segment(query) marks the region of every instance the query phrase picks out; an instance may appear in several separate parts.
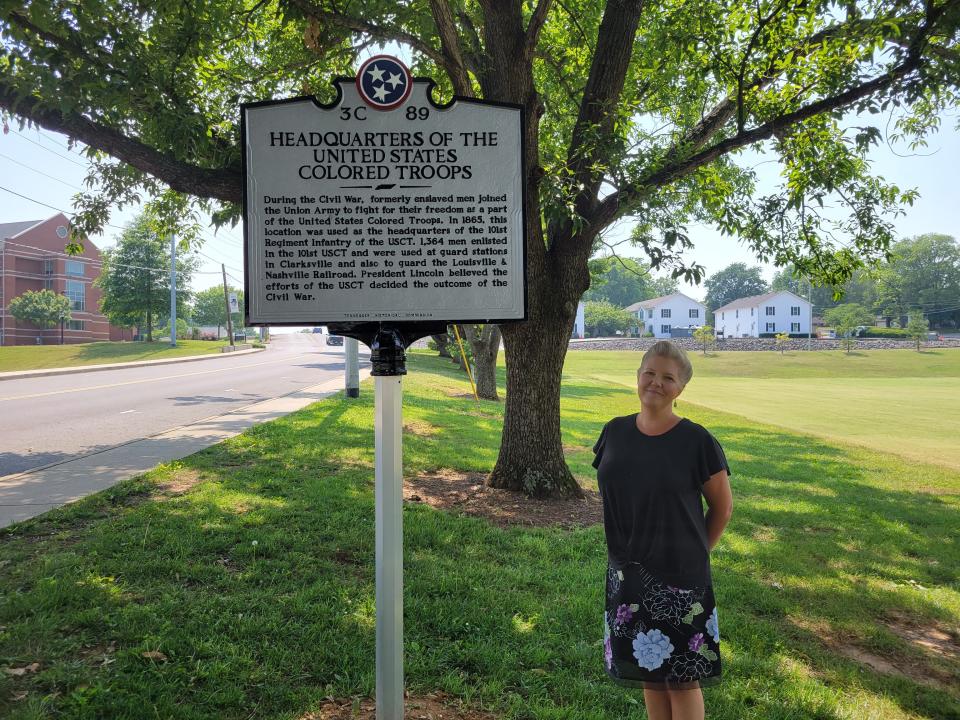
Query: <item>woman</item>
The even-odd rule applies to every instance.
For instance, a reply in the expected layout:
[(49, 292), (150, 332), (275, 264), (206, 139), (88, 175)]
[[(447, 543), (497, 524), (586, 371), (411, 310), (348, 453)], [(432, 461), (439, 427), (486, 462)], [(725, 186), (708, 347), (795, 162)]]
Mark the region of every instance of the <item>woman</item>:
[[(649, 720), (700, 720), (705, 717), (701, 687), (718, 682), (721, 674), (718, 624), (708, 554), (717, 543), (733, 512), (728, 463), (719, 444), (705, 428), (673, 413), (674, 403), (693, 374), (687, 354), (669, 341), (658, 341), (644, 354), (637, 378), (641, 412), (607, 422), (594, 448), (599, 487), (603, 502), (608, 559), (605, 623), (605, 658), (608, 675), (619, 684), (643, 688)], [(700, 497), (705, 498), (708, 508), (705, 515)]]

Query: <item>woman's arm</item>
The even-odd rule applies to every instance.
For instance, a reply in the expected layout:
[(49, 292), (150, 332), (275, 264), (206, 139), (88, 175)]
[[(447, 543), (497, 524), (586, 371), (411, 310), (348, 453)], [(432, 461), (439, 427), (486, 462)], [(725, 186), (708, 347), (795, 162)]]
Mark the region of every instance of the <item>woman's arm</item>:
[(733, 499), (727, 471), (721, 470), (710, 477), (708, 481), (704, 483), (702, 490), (708, 506), (708, 510), (706, 514), (706, 522), (709, 548), (711, 552), (719, 540), (732, 515)]

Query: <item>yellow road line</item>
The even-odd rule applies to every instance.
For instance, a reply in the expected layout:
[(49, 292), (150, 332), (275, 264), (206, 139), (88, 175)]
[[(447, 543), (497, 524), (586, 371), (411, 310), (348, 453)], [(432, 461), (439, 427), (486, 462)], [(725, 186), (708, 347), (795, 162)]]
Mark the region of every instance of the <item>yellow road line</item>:
[(0, 402), (29, 399), (64, 394), (111, 388), (129, 385), (146, 383), (197, 375), (214, 373), (253, 367), (263, 365), (276, 364), (293, 360), (302, 357), (307, 357), (306, 354), (280, 360), (276, 360), (231, 367), (187, 373), (108, 384), (93, 386), (67, 389), (9, 397), (0, 397)]

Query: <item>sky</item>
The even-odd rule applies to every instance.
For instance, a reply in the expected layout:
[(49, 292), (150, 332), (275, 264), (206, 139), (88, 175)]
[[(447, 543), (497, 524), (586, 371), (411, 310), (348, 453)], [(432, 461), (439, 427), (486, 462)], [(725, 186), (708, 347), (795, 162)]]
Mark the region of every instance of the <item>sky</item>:
[[(75, 149), (67, 149), (67, 137), (44, 130), (21, 128), (11, 121), (8, 133), (0, 134), (0, 223), (45, 219), (60, 210), (68, 214), (73, 210), (72, 197), (81, 190), (86, 173), (85, 159)], [(955, 118), (944, 118), (940, 132), (929, 139), (929, 147), (913, 153), (905, 146), (890, 147), (883, 144), (872, 153), (874, 171), (901, 188), (917, 188), (920, 199), (894, 222), (901, 238), (932, 232), (945, 233), (960, 239), (960, 172), (960, 135)], [(201, 264), (192, 284), (193, 290), (201, 290), (221, 282), (221, 263), (225, 263), (230, 284), (243, 286), (242, 226), (232, 228), (206, 228), (200, 258)], [(697, 225), (688, 228), (695, 247), (690, 256), (706, 268), (707, 277), (735, 262), (745, 262), (749, 266), (761, 265), (766, 280), (772, 279), (775, 267), (758, 263), (751, 252), (734, 238), (725, 237), (710, 226)], [(126, 224), (134, 217), (136, 210), (128, 208), (121, 212), (114, 212), (103, 234), (90, 239), (101, 249), (112, 246)], [(754, 153), (741, 159), (755, 165), (760, 176), (759, 193), (772, 192), (777, 180), (777, 163)], [(706, 289), (701, 285), (682, 284), (679, 290), (701, 301)], [(610, 243), (629, 235), (629, 227), (623, 226), (608, 234)], [(617, 248), (621, 256), (639, 256), (639, 252), (625, 243)]]

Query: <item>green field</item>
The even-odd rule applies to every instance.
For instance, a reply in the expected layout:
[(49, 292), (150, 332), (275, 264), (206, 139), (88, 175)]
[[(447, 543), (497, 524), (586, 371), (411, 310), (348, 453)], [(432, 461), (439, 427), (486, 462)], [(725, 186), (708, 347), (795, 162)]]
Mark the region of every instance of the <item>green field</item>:
[[(371, 697), (374, 691), (374, 605), (373, 392), (368, 380), (358, 400), (329, 399), (58, 511), (0, 532), (0, 716), (20, 720), (47, 718), (303, 719), (315, 717), (325, 698)], [(734, 516), (712, 559), (723, 641), (724, 682), (706, 692), (709, 720), (956, 720), (960, 717), (960, 551), (956, 534), (960, 497), (960, 474), (944, 466), (924, 464), (686, 403), (680, 411), (716, 432), (727, 452), (733, 472)], [(602, 527), (498, 527), (483, 520), (413, 502), (404, 507), (405, 680), (411, 696), (438, 692), (508, 720), (619, 720), (644, 717), (641, 694), (609, 684), (603, 671), (601, 620), (606, 553)], [(404, 464), (407, 477), (435, 470), (485, 472), (496, 460), (503, 404), (463, 398), (470, 384), (449, 362), (414, 351), (404, 383)], [(565, 370), (562, 404), (563, 440), (569, 463), (583, 486), (596, 488), (590, 448), (607, 418), (636, 410), (634, 389), (602, 376), (625, 363), (608, 353), (571, 354)]]
[(168, 342), (107, 342), (43, 346), (13, 346), (0, 348), (0, 372), (31, 370), (160, 359), (199, 355), (219, 352), (225, 341), (177, 340), (177, 348), (171, 348)]
[[(854, 443), (907, 458), (960, 469), (960, 442), (956, 441), (960, 420), (960, 348), (919, 353), (904, 350), (874, 351), (847, 355), (841, 352), (793, 353), (751, 352), (692, 354), (694, 377), (679, 401), (738, 414), (758, 421), (838, 441)], [(569, 352), (565, 370), (606, 382), (634, 386), (638, 352)]]

